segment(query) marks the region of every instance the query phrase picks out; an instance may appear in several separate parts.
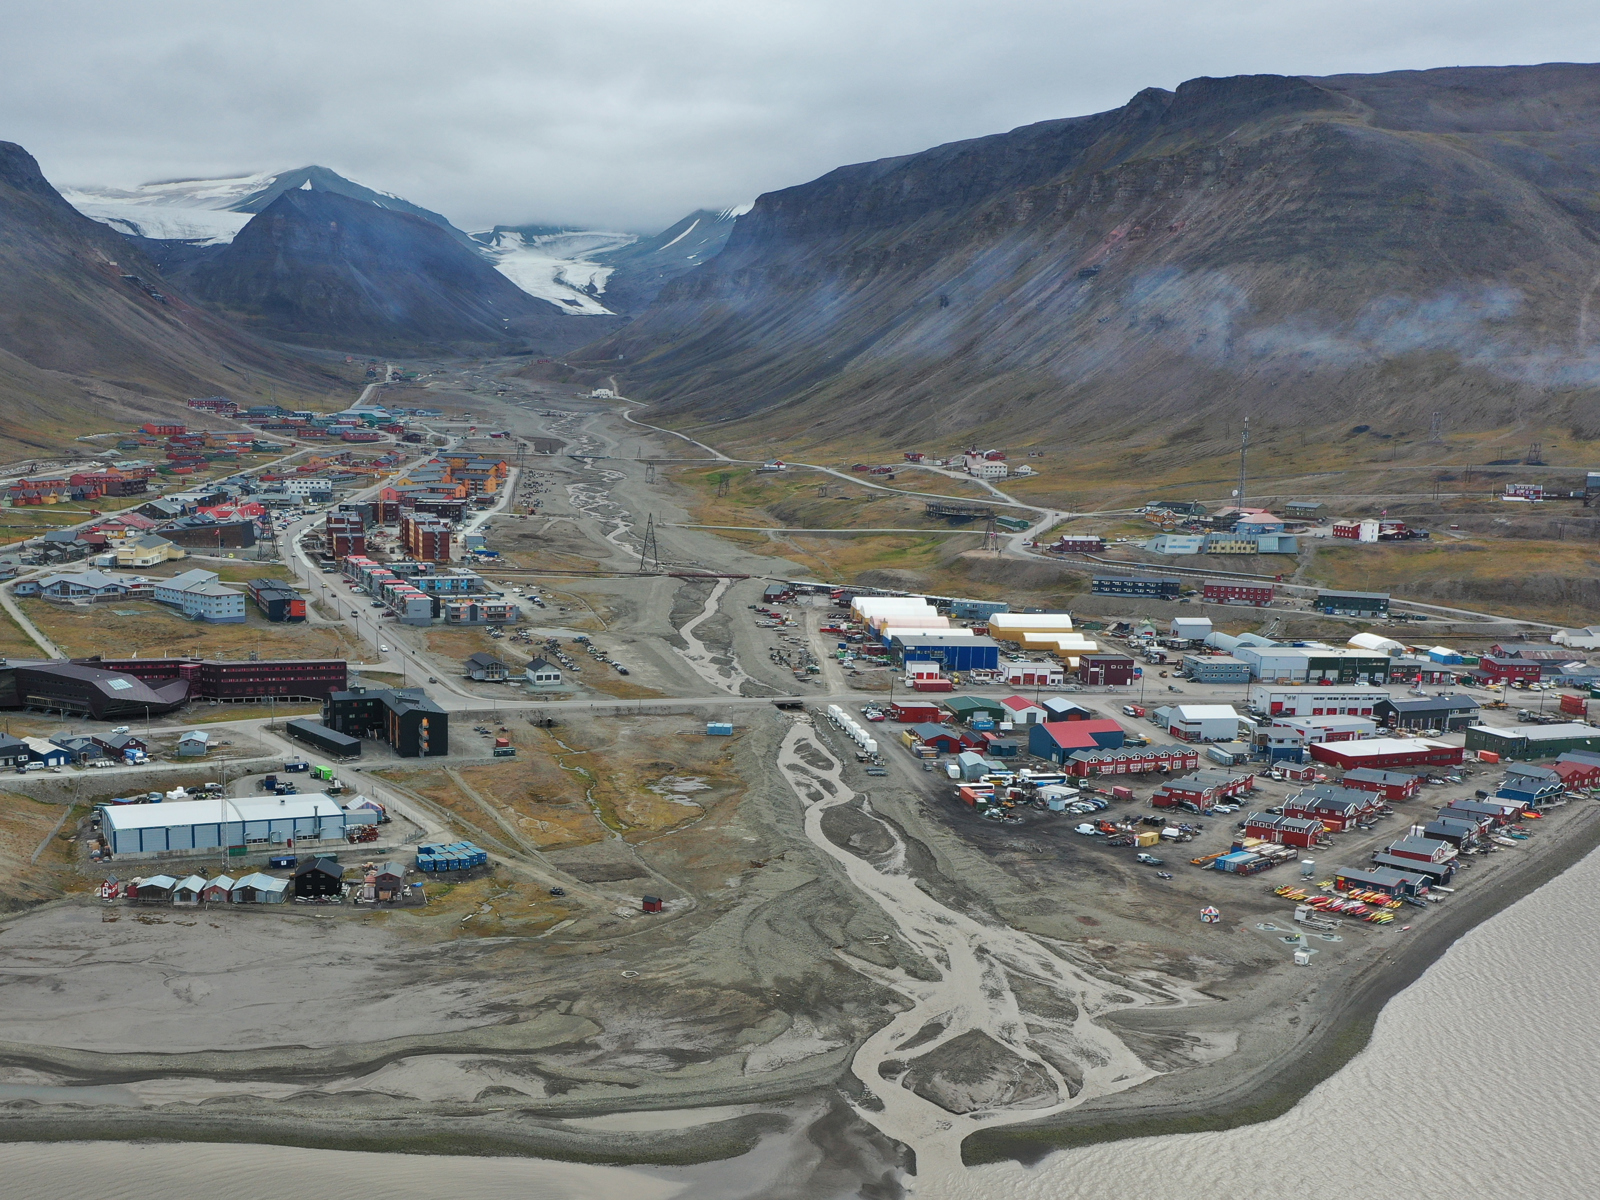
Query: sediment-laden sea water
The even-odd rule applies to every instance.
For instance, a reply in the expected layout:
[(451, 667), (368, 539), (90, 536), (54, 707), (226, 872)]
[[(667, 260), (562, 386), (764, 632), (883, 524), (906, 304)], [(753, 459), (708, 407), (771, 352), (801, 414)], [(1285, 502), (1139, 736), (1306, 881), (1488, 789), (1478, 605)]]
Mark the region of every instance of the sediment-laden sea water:
[[(1221, 1196), (1294, 1196), (1302, 1200), (1345, 1200), (1352, 1195), (1427, 1193), (1563, 1200), (1600, 1194), (1600, 1140), (1593, 1136), (1600, 1104), (1600, 920), (1599, 852), (1469, 933), (1383, 1011), (1368, 1048), (1280, 1119), (1235, 1130), (1124, 1141), (1051, 1155), (1033, 1167), (999, 1164), (911, 1180), (917, 1200), (1153, 1200)], [(775, 1140), (737, 1161), (680, 1169), (594, 1167), (523, 1159), (433, 1158), (242, 1145), (83, 1143), (0, 1145), (0, 1171), (7, 1200), (131, 1200), (151, 1196), (225, 1195), (231, 1200), (275, 1200), (293, 1180), (315, 1179), (320, 1191), (379, 1189), (394, 1200), (450, 1195), (461, 1200), (518, 1195), (537, 1200), (662, 1200), (755, 1197), (786, 1190), (785, 1173), (800, 1162)]]

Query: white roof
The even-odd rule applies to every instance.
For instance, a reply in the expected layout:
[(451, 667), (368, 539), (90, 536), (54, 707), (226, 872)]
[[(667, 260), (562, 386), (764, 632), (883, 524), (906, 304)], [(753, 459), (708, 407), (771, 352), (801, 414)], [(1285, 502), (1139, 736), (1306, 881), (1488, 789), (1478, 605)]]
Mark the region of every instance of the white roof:
[(986, 620), (991, 630), (1014, 632), (1040, 632), (1073, 630), (1073, 619), (1070, 613), (1008, 613), (992, 613)]
[(207, 880), (200, 875), (192, 874), (179, 881), (176, 885), (176, 889), (199, 891), (204, 889), (207, 885)]
[(1239, 714), (1229, 705), (1200, 705), (1178, 704), (1170, 708), (1179, 720), (1191, 721), (1220, 720), (1239, 720)]
[(218, 876), (213, 879), (208, 881), (205, 886), (208, 888), (219, 886), (226, 890), (231, 890), (236, 881), (231, 877), (224, 874)]
[[(1430, 749), (1460, 749), (1448, 743), (1431, 739), (1377, 738), (1338, 742), (1325, 744), (1325, 749), (1347, 756), (1373, 756), (1404, 753), (1413, 753)], [(1494, 732), (1509, 732), (1498, 730)]]
[(241, 878), (233, 885), (235, 889), (242, 887), (251, 887), (258, 890), (279, 892), (287, 890), (288, 881), (280, 879), (261, 873), (253, 873)]
[(214, 824), (220, 818), (228, 822), (297, 818), (343, 816), (342, 810), (337, 803), (323, 793), (281, 797), (266, 796), (114, 806), (105, 809), (103, 818), (108, 830), (121, 831), (198, 824)]
[(173, 877), (163, 874), (142, 879), (139, 883), (139, 887), (151, 886), (167, 890), (174, 888), (177, 882)]
[(1501, 728), (1485, 726), (1470, 727), (1502, 737), (1521, 737), (1530, 741), (1559, 740), (1571, 738), (1600, 737), (1600, 729), (1582, 722), (1567, 722), (1563, 723), (1523, 728)]

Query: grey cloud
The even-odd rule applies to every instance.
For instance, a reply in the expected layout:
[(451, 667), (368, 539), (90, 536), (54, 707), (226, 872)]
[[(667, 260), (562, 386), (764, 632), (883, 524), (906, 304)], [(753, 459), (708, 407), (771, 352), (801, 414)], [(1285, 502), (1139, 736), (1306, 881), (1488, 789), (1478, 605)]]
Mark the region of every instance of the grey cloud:
[(1113, 108), (1145, 85), (1173, 86), (1187, 77), (1257, 71), (1315, 73), (1560, 59), (1600, 33), (1595, 7), (1563, 0), (1536, 7), (1455, 0), (1310, 0), (1290, 5), (1217, 0), (1153, 0), (1136, 8), (1071, 0), (764, 0), (560, 0), (289, 0), (250, 6), (188, 0), (17, 0), (0, 11), (0, 39), (10, 50), (0, 84), (1, 136), (24, 143), (58, 182), (123, 184), (319, 163), (447, 214), (464, 227), (540, 219), (654, 231), (694, 207), (734, 203), (811, 178), (842, 163), (908, 152), (1041, 119)]

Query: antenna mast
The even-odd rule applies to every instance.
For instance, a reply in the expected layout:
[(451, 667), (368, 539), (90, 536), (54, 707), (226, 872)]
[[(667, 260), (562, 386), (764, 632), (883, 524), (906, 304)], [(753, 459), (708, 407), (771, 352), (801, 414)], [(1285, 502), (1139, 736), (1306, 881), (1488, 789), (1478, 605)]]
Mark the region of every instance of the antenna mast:
[(1235, 507), (1240, 510), (1244, 509), (1245, 502), (1247, 473), (1247, 454), (1249, 443), (1249, 417), (1245, 416), (1241, 440), (1239, 478)]

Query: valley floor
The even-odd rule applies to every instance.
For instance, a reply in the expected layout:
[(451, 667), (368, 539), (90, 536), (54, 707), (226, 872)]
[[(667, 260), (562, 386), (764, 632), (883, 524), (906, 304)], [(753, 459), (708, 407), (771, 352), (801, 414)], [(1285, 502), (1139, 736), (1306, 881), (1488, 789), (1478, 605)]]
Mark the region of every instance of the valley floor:
[[(506, 582), (541, 591), (530, 647), (461, 632), (312, 625), (326, 637), (393, 640), (367, 672), (450, 672), (437, 691), (457, 716), (447, 760), (369, 760), (356, 780), (395, 812), (394, 851), (447, 833), (488, 847), (495, 866), (479, 879), (432, 886), (419, 909), (143, 910), (89, 899), (95, 876), (38, 811), (78, 797), (49, 781), (7, 795), (17, 829), (0, 847), (18, 878), (33, 871), (59, 898), (14, 894), (0, 937), (0, 1140), (207, 1140), (420, 1153), (524, 1155), (599, 1163), (759, 1163), (760, 1195), (959, 1195), (964, 1163), (1035, 1156), (1054, 1145), (1255, 1120), (1283, 1109), (1360, 1047), (1378, 1007), (1462, 932), (1600, 842), (1600, 809), (1583, 800), (1556, 812), (1527, 846), (1478, 860), (1456, 897), (1384, 929), (1347, 922), (1304, 969), (1281, 941), (1293, 908), (1271, 893), (1282, 878), (1237, 879), (1176, 864), (1168, 881), (1044, 813), (1004, 826), (952, 801), (950, 784), (886, 744), (887, 776), (869, 776), (820, 710), (879, 696), (883, 672), (850, 673), (829, 656), (823, 610), (794, 606), (795, 626), (766, 629), (751, 612), (769, 579), (870, 572), (938, 580), (964, 593), (1079, 605), (1074, 569), (912, 532), (877, 557), (820, 537), (703, 528), (721, 524), (822, 527), (919, 519), (921, 500), (878, 494), (845, 480), (767, 486), (743, 474), (722, 497), (705, 452), (620, 418), (615, 409), (492, 365), (500, 397), (457, 381), (482, 417), (551, 449), (518, 463), (526, 499), (490, 519)], [(459, 658), (482, 647), (516, 662), (580, 633), (630, 673), (584, 659), (566, 691), (535, 697), (460, 680)], [(281, 745), (259, 713), (233, 719), (252, 756), (230, 779), (247, 790)], [(1399, 835), (1411, 810), (1370, 834), (1344, 836), (1335, 854), (1364, 862), (1372, 843)], [(519, 756), (494, 760), (472, 722), (503, 724)], [(1223, 849), (1231, 832), (1215, 819), (1188, 854)], [(1088, 692), (1083, 701), (1113, 713), (1134, 693)], [(732, 738), (707, 738), (707, 719), (732, 720)], [(806, 699), (804, 714), (776, 710), (773, 696)], [(1286, 786), (1264, 783), (1257, 804), (1279, 803)], [(1449, 791), (1434, 787), (1411, 804), (1419, 812)], [(1223, 909), (1221, 924), (1197, 922), (1205, 904)], [(644, 894), (662, 898), (660, 915), (640, 911)], [(641, 573), (647, 522), (657, 542)], [(52, 853), (26, 863), (41, 838)]]

